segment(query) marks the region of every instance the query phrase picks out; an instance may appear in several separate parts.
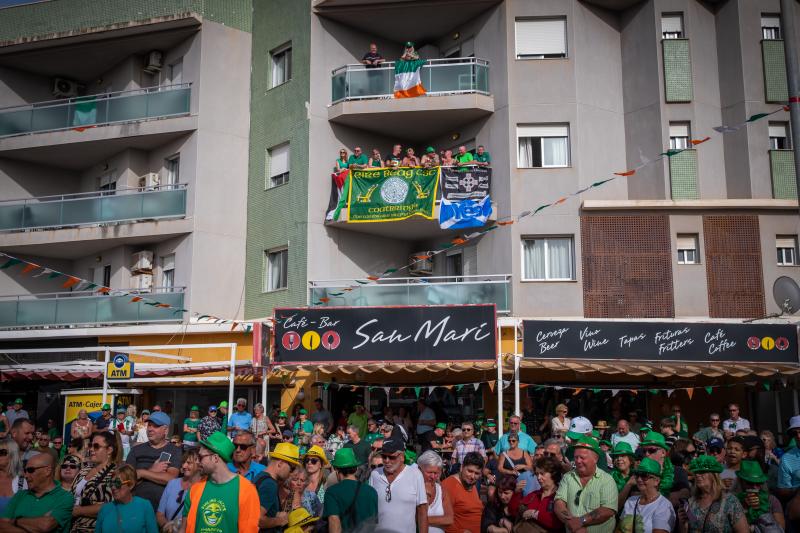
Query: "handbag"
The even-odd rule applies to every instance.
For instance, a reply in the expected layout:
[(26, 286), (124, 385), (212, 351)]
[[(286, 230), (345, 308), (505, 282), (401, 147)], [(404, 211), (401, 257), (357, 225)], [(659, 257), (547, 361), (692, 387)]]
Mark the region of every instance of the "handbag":
[(524, 520), (515, 524), (513, 528), (513, 533), (547, 533), (548, 530), (540, 525), (534, 521), (530, 520)]

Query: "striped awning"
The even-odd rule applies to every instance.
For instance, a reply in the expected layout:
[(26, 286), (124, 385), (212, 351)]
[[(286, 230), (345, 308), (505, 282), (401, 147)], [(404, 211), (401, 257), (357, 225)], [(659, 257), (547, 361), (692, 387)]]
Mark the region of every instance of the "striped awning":
[[(103, 362), (87, 360), (55, 363), (24, 364), (4, 366), (0, 371), (0, 382), (17, 381), (75, 381), (85, 379), (100, 380), (103, 376)], [(230, 362), (210, 362), (206, 363), (170, 364), (135, 363), (135, 377), (165, 377), (197, 375), (211, 372), (228, 371), (230, 367)], [(254, 374), (251, 362), (237, 361), (235, 372), (237, 376), (246, 376)]]

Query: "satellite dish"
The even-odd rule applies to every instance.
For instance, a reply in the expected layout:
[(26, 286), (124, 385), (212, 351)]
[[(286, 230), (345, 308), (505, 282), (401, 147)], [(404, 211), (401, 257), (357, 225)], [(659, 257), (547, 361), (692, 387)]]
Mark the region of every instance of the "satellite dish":
[(800, 308), (800, 287), (792, 278), (785, 276), (778, 277), (773, 285), (773, 296), (776, 303), (781, 310), (781, 314), (795, 314)]

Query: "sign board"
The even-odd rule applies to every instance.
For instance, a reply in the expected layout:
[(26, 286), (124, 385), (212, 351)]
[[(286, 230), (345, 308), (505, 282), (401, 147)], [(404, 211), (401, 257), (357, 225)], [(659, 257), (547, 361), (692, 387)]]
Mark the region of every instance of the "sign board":
[(108, 363), (106, 371), (107, 378), (109, 381), (116, 380), (131, 380), (134, 376), (134, 363), (128, 360), (127, 354), (115, 354), (112, 359), (112, 361)]
[(253, 323), (252, 346), (252, 351), (253, 367), (259, 368), (269, 363), (269, 351), (271, 343), (271, 332), (268, 323), (256, 322)]
[(704, 323), (609, 321), (523, 321), (524, 333), (524, 357), (529, 358), (550, 359), (712, 362), (719, 361), (754, 362), (799, 364), (797, 326), (779, 324)]
[(497, 357), (495, 304), (481, 305), (373, 307), (277, 308), (275, 312), (273, 364), (298, 363), (375, 362), (467, 361), (493, 360)]

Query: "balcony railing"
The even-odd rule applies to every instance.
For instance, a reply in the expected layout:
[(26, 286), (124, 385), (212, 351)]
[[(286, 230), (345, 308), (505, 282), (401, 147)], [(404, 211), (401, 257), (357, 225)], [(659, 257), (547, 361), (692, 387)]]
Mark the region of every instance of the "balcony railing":
[[(76, 292), (70, 292), (12, 296), (0, 296), (0, 328), (83, 325), (98, 325), (124, 323), (181, 322), (183, 318), (181, 313), (172, 308), (164, 308), (147, 305), (146, 301), (131, 302), (132, 295), (99, 295), (93, 292)], [(183, 308), (184, 288), (156, 288), (152, 298), (178, 309)], [(142, 293), (146, 298), (150, 293)]]
[(11, 107), (0, 109), (0, 137), (27, 134), (39, 132), (78, 129), (117, 123), (183, 115), (190, 113), (191, 83), (162, 86), (126, 91), (92, 95)]
[(122, 189), (42, 197), (18, 200), (0, 201), (0, 231), (17, 231), (29, 229), (53, 228), (128, 221), (183, 217), (186, 213), (186, 184), (174, 184), (154, 187)]
[(342, 291), (352, 285), (352, 280), (337, 280), (309, 281), (309, 298), (312, 305), (322, 302), (322, 298), (329, 299), (321, 305), (330, 306), (382, 306), (393, 305), (496, 304), (498, 313), (510, 313), (509, 290), (511, 275), (471, 275), (454, 277), (440, 277), (389, 278), (375, 283), (361, 286), (357, 289), (349, 291)]
[[(471, 58), (428, 59), (420, 72), (422, 84), (428, 96), (469, 93), (489, 94), (489, 62), (483, 59)], [(394, 93), (394, 62), (388, 62), (377, 68), (367, 68), (362, 64), (353, 64), (340, 67), (332, 72), (332, 103), (337, 103), (341, 101), (392, 97)]]
[(770, 150), (769, 153), (772, 182), (773, 198), (778, 199), (788, 199), (793, 200), (797, 198), (796, 172), (792, 150)]

